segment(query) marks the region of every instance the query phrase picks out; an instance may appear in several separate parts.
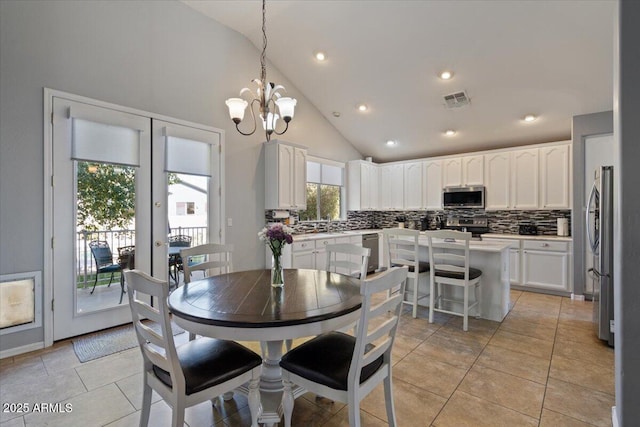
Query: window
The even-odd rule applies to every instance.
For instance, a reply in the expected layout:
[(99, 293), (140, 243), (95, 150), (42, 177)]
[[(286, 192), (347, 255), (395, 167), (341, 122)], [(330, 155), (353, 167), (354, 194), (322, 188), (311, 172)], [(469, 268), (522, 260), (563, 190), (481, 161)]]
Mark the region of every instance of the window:
[(307, 209), (300, 212), (300, 221), (310, 221), (325, 220), (329, 218), (333, 220), (340, 219), (343, 211), (344, 187), (343, 183), (344, 169), (344, 164), (321, 159), (311, 158), (313, 159), (307, 162), (307, 183), (306, 185)]
[(182, 216), (187, 215), (195, 215), (195, 202), (176, 202), (176, 215)]

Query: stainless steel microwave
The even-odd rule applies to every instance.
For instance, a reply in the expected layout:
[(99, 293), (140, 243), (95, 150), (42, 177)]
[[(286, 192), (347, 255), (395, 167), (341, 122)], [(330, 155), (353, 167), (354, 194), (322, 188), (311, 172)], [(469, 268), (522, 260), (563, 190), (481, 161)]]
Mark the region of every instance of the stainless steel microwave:
[(443, 208), (485, 208), (485, 186), (465, 186), (463, 187), (447, 187), (443, 189)]

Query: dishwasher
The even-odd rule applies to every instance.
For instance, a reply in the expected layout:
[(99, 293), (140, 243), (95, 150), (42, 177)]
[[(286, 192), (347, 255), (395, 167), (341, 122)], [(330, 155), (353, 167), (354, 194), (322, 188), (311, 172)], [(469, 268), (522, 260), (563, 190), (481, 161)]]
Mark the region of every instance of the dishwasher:
[(371, 252), (369, 258), (367, 274), (372, 273), (379, 268), (379, 237), (377, 233), (370, 233), (362, 235), (362, 243), (363, 247), (371, 249)]

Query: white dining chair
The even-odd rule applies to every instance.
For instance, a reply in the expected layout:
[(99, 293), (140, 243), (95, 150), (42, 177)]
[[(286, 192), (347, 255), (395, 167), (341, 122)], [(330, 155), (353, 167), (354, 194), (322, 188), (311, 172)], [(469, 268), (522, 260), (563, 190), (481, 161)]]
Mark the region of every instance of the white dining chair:
[(232, 272), (232, 255), (234, 248), (232, 244), (222, 244), (209, 243), (183, 249), (180, 252), (182, 260), (185, 284), (189, 283), (192, 279), (192, 274), (197, 271), (202, 271), (205, 277), (211, 274), (216, 269), (215, 274), (224, 274)]
[[(470, 310), (477, 306), (477, 316), (480, 316), (479, 307), (479, 296), (478, 292), (482, 274), (481, 270), (469, 266), (469, 242), (473, 234), (449, 230), (426, 231), (429, 243), (429, 255), (431, 267), (430, 276), (430, 303), (429, 322), (434, 323), (434, 312), (442, 312), (463, 317), (463, 330), (468, 331), (468, 319)], [(451, 292), (447, 295), (443, 293), (443, 285), (463, 288), (463, 299), (450, 297)], [(473, 303), (469, 304), (469, 290), (473, 286), (475, 299)], [(462, 312), (453, 310), (454, 305), (462, 305)]]
[[(148, 426), (151, 405), (152, 391), (156, 391), (172, 408), (172, 427), (183, 426), (185, 408), (210, 400), (240, 387), (248, 383), (248, 392), (238, 389), (248, 396), (252, 427), (258, 427), (258, 418), (261, 407), (258, 386), (261, 372), (262, 358), (257, 354), (236, 342), (205, 338), (199, 338), (177, 347), (174, 342), (167, 300), (169, 293), (169, 282), (158, 280), (138, 270), (125, 271), (128, 288), (129, 303), (138, 342), (142, 353), (143, 365), (143, 393), (140, 426)], [(146, 302), (150, 296), (157, 304), (153, 307)], [(154, 328), (147, 321), (154, 323), (158, 327)]]
[(348, 275), (362, 279), (366, 278), (368, 266), (368, 260), (372, 249), (348, 243), (339, 243), (337, 244), (329, 244), (325, 246), (326, 254), (326, 263), (325, 270)]
[[(285, 427), (291, 427), (294, 399), (293, 383), (311, 392), (348, 405), (349, 425), (353, 427), (360, 427), (360, 401), (383, 381), (388, 425), (395, 427), (396, 423), (392, 387), (392, 378), (391, 355), (396, 331), (401, 311), (402, 293), (389, 294), (389, 290), (398, 286), (403, 292), (409, 267), (397, 267), (388, 270), (371, 279), (361, 281), (360, 292), (363, 298), (358, 331), (355, 337), (339, 332), (333, 332), (321, 335), (306, 342), (286, 353), (280, 361), (284, 386), (283, 403)], [(374, 305), (372, 296), (379, 293), (386, 295), (386, 299)]]
[(420, 231), (410, 229), (391, 228), (383, 230), (384, 242), (385, 258), (387, 262), (387, 268), (398, 266), (408, 266), (408, 278), (412, 280), (412, 289), (407, 291), (409, 299), (405, 298), (403, 302), (408, 305), (412, 305), (412, 316), (416, 319), (419, 300), (429, 297), (429, 293), (420, 293), (420, 278), (426, 279), (430, 269), (429, 262), (419, 260), (419, 243)]

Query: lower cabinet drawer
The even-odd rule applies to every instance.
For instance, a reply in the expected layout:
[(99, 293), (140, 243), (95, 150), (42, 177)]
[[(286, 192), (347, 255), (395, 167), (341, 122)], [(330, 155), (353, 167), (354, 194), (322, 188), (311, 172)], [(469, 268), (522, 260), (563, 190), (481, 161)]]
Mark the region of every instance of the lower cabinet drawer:
[(523, 249), (528, 250), (557, 251), (561, 252), (565, 252), (569, 251), (569, 242), (546, 241), (544, 240), (523, 240)]

